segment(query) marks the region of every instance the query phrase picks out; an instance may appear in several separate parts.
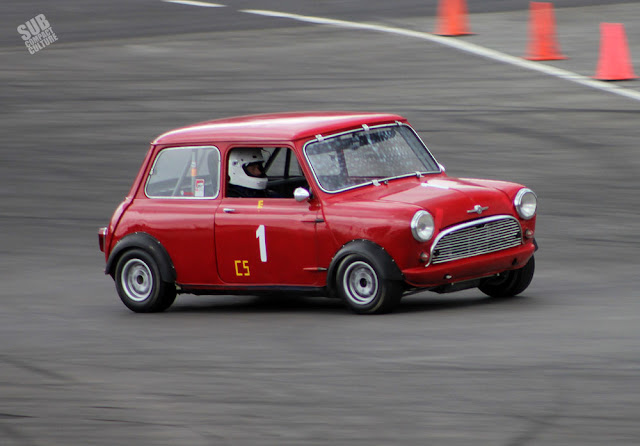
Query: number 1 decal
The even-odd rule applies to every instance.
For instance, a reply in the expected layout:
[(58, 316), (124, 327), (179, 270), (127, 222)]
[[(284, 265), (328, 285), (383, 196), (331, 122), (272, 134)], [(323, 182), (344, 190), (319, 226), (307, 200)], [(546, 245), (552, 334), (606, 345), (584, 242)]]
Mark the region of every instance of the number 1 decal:
[(265, 228), (265, 226), (264, 225), (260, 225), (257, 230), (256, 233), (256, 238), (259, 240), (260, 258), (262, 262), (267, 262), (266, 237)]

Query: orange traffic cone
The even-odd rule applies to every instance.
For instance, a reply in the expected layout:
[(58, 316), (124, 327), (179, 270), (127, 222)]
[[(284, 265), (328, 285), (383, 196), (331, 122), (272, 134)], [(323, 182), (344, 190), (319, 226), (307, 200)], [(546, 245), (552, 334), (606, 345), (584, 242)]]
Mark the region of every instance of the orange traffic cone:
[(638, 78), (634, 73), (630, 58), (624, 25), (620, 23), (600, 23), (600, 29), (601, 33), (600, 54), (599, 60), (596, 72), (595, 79), (604, 80), (626, 80)]
[(561, 54), (556, 40), (555, 19), (552, 3), (546, 2), (530, 2), (530, 24), (529, 31), (530, 37), (526, 59), (531, 60), (557, 60), (566, 59), (567, 57)]
[(466, 0), (440, 0), (438, 6), (438, 11), (435, 34), (446, 36), (456, 36), (473, 34), (468, 30), (467, 19), (467, 13)]

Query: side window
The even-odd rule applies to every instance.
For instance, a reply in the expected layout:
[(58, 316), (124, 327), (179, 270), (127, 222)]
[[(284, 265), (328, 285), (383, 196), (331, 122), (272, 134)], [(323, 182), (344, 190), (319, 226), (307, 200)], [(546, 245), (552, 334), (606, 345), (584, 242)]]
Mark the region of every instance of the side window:
[(266, 168), (268, 176), (273, 179), (278, 178), (284, 179), (289, 178), (302, 177), (303, 175), (297, 159), (293, 151), (288, 148), (268, 148), (263, 149), (266, 155)]
[(220, 155), (218, 149), (214, 147), (180, 147), (164, 149), (158, 154), (146, 183), (145, 190), (146, 195), (151, 198), (214, 198), (218, 195), (219, 189)]
[(274, 147), (258, 148), (236, 147), (231, 150), (229, 156), (227, 197), (254, 198), (293, 198), (293, 191), (298, 187), (310, 188), (304, 176), (298, 160), (293, 150), (286, 147)]

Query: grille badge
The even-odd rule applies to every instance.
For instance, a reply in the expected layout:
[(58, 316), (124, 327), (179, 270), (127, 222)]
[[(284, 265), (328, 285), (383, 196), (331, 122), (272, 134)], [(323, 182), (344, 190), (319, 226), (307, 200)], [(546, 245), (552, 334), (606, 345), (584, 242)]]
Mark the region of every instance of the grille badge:
[(475, 205), (473, 209), (469, 210), (467, 210), (467, 213), (476, 213), (479, 215), (481, 215), (483, 211), (488, 210), (489, 208), (488, 206), (484, 207), (483, 207), (480, 205)]

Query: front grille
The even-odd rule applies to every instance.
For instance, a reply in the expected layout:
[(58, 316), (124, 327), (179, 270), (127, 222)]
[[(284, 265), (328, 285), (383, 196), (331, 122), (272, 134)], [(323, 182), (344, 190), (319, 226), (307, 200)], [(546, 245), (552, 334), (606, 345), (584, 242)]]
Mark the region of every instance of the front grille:
[(432, 249), (431, 264), (437, 264), (499, 251), (521, 245), (522, 241), (522, 233), (520, 225), (515, 218), (507, 216), (496, 216), (477, 220), (452, 227), (441, 232)]

